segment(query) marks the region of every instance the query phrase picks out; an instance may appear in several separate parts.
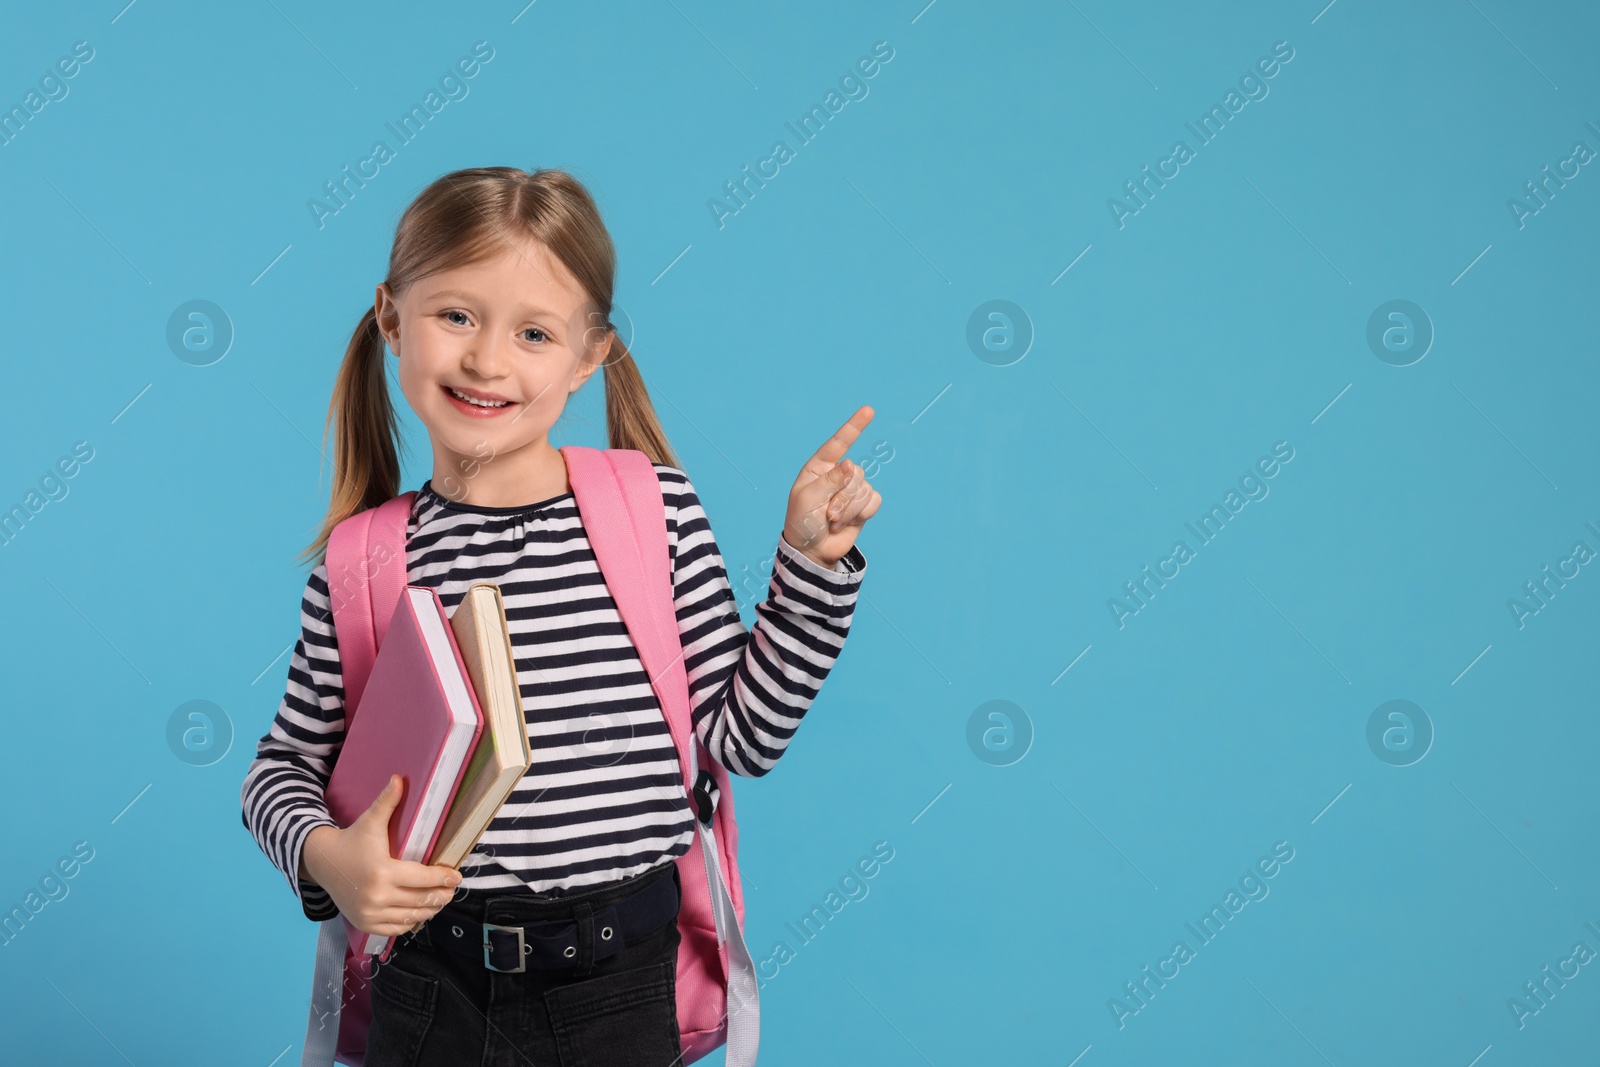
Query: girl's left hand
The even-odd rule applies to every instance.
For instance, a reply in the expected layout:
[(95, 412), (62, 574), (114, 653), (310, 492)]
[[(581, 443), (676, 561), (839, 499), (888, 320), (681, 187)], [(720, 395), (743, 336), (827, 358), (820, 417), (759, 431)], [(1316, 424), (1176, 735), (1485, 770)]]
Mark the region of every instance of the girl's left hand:
[(883, 497), (869, 485), (860, 466), (843, 457), (875, 415), (871, 406), (863, 406), (815, 452), (803, 467), (790, 493), (782, 539), (821, 566), (830, 570), (853, 547), (864, 522), (878, 512)]

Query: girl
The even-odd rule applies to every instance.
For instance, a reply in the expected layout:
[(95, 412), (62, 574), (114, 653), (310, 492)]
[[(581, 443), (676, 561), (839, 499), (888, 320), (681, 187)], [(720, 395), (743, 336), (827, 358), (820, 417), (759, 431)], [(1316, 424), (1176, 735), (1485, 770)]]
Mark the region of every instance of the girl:
[[(854, 541), (882, 500), (845, 453), (874, 415), (864, 406), (805, 463), (790, 493), (769, 591), (752, 631), (742, 625), (706, 512), (665, 438), (634, 360), (612, 325), (615, 249), (588, 191), (566, 172), (495, 167), (458, 170), (429, 185), (400, 218), (385, 280), (357, 326), (335, 384), (328, 425), (337, 425), (331, 507), (305, 557), (318, 559), (306, 585), (286, 693), (242, 785), (243, 822), (317, 922), (341, 913), (367, 933), (402, 936), (373, 979), (367, 1065), (426, 1064), (492, 1063), (639, 1063), (667, 1067), (680, 1056), (673, 983), (678, 942), (676, 857), (688, 851), (695, 829), (669, 729), (587, 541), (560, 452), (546, 439), (569, 397), (603, 365), (609, 446), (646, 452), (658, 476), (667, 517), (674, 599), (697, 734), (710, 756), (737, 775), (762, 776), (780, 759), (843, 646), (867, 562)], [(534, 761), (460, 870), (397, 860), (388, 853), (386, 825), (401, 796), (399, 776), (349, 828), (331, 819), (323, 792), (344, 735), (342, 684), (323, 553), (336, 523), (398, 495), (397, 425), (387, 386), (385, 347), (396, 356), (399, 387), (431, 438), (434, 474), (417, 493), (406, 532), (407, 584), (432, 587), (451, 612), (474, 581), (496, 582), (503, 594)], [(512, 973), (486, 965), (478, 932), (483, 925), (579, 922), (611, 907), (626, 935), (620, 952)]]

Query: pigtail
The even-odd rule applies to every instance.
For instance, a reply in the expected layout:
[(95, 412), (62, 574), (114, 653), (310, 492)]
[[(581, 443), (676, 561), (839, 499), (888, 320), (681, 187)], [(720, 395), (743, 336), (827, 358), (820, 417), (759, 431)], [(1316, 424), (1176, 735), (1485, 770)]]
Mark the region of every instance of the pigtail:
[(322, 562), (331, 531), (345, 518), (383, 503), (399, 493), (400, 472), (398, 419), (390, 397), (384, 357), (386, 349), (373, 306), (368, 306), (351, 338), (334, 387), (325, 427), (324, 446), (330, 431), (334, 433), (333, 474), (329, 510), (322, 523), (316, 540), (301, 553), (300, 560)]
[(637, 364), (620, 338), (614, 336), (603, 370), (604, 376), (608, 444), (610, 448), (633, 449), (645, 453), (652, 461), (682, 468), (672, 449), (656, 414)]

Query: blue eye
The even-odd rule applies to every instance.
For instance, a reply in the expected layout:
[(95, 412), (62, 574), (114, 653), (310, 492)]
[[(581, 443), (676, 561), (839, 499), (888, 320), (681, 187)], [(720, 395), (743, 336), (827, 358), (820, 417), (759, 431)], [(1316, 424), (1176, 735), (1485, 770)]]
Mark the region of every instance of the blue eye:
[[(455, 309), (450, 309), (441, 313), (441, 317), (446, 317), (454, 315), (458, 315), (466, 318), (465, 313)], [(464, 322), (459, 324), (464, 325)]]
[[(537, 334), (544, 339), (548, 339), (548, 335), (543, 331), (536, 327), (531, 327), (523, 331), (524, 335), (531, 333)], [(538, 343), (536, 340), (534, 343)]]

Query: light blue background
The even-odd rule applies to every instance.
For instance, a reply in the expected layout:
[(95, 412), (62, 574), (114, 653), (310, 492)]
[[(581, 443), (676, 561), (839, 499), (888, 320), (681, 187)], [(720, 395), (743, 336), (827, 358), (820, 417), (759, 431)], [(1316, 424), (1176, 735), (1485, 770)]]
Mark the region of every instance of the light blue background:
[[(704, 499), (734, 580), (770, 557), (799, 465), (861, 403), (878, 413), (851, 456), (893, 455), (872, 474), (885, 502), (859, 541), (871, 564), (846, 651), (775, 774), (736, 784), (752, 949), (797, 949), (763, 989), (762, 1064), (1536, 1065), (1580, 1062), (1600, 1036), (1600, 965), (1588, 965), (1520, 1028), (1506, 1002), (1600, 926), (1595, 767), (1599, 572), (1591, 563), (1519, 630), (1506, 602), (1581, 539), (1598, 550), (1595, 303), (1600, 176), (1590, 164), (1520, 229), (1505, 203), (1600, 123), (1596, 11), (1576, 3), (1016, 4), (627, 4), (329, 5), (290, 0), (224, 5), (12, 5), (0, 43), (0, 102), (9, 108), (79, 39), (96, 55), (0, 154), (7, 386), (0, 506), (11, 508), (81, 439), (95, 456), (0, 554), (8, 605), (0, 906), (11, 907), (82, 839), (96, 855), (0, 954), (3, 1042), (19, 1063), (298, 1063), (316, 931), (239, 821), (238, 786), (282, 695), (306, 572), (294, 562), (327, 506), (321, 430), (343, 346), (385, 269), (397, 215), (426, 182), (465, 165), (563, 166), (590, 185), (620, 250), (619, 299), (663, 423)], [(481, 39), (495, 59), (322, 230), (306, 205)], [(1122, 629), (1106, 605), (1281, 440), (1295, 458)], [(1295, 58), (1120, 230), (1106, 204), (1282, 40)], [(1280, 840), (1295, 859), (1121, 1029), (1108, 1005)], [(880, 42), (895, 57), (720, 230), (708, 205)], [(1425, 359), (1396, 368), (1367, 348), (1367, 317), (1393, 298), (1420, 304), (1437, 333)], [(237, 333), (224, 359), (196, 368), (167, 348), (167, 317), (192, 298), (218, 303)], [(1367, 747), (1367, 718), (1392, 698), (1417, 702), (1437, 734), (1420, 763), (1392, 767)], [(968, 317), (996, 298), (1020, 305), (1037, 335), (1024, 359), (996, 367), (967, 347)], [(223, 759), (195, 768), (167, 747), (168, 717), (196, 698), (223, 707), (235, 734)], [(1020, 762), (990, 766), (966, 742), (974, 709), (999, 698), (1019, 705), (1034, 735)], [(895, 856), (809, 945), (788, 931), (880, 840)], [(598, 383), (574, 400), (554, 442), (604, 444)], [(428, 476), (426, 438), (409, 411), (408, 489)]]

